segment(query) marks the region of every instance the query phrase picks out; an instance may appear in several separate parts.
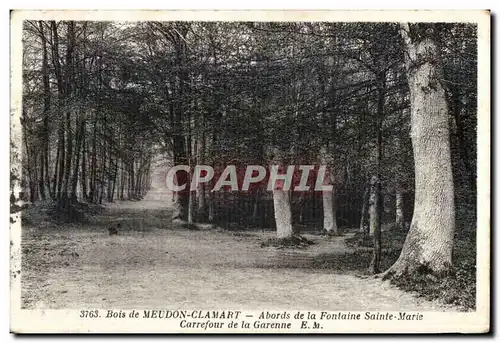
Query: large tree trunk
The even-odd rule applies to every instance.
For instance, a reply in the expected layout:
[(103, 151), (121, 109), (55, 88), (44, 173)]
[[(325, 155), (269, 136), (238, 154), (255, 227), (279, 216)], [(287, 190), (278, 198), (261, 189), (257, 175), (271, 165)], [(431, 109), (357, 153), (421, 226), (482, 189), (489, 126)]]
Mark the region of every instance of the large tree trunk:
[[(292, 223), (292, 218), (290, 200), (289, 190), (283, 190), (285, 181), (278, 179), (272, 186), (273, 201), (275, 221), (277, 233), (277, 237), (281, 239), (293, 237), (294, 233)], [(277, 174), (279, 175), (283, 174), (282, 170), (286, 172), (287, 168), (285, 168), (281, 157), (281, 153), (278, 148), (274, 148), (274, 158), (273, 163), (278, 166)]]
[(323, 197), (324, 219), (324, 228), (327, 234), (334, 235), (339, 235), (336, 219), (336, 213), (334, 199), (334, 189), (331, 191), (323, 191)]
[(429, 38), (416, 41), (412, 40), (409, 25), (403, 24), (401, 33), (405, 41), (408, 54), (408, 79), (410, 92), (411, 110), (411, 135), (414, 154), (415, 168), (415, 202), (413, 216), (409, 232), (398, 260), (385, 274), (385, 276), (397, 276), (419, 272), (426, 272), (441, 276), (448, 271), (452, 262), (452, 252), (455, 223), (454, 196), (454, 189), (451, 162), (447, 105), (444, 91), (439, 81), (439, 69), (437, 63), (439, 59), (438, 51), (435, 41)]
[(280, 189), (273, 189), (273, 198), (275, 218), (276, 223), (277, 235), (278, 238), (288, 238), (293, 236), (293, 231), (291, 214), (290, 201), (288, 192)]

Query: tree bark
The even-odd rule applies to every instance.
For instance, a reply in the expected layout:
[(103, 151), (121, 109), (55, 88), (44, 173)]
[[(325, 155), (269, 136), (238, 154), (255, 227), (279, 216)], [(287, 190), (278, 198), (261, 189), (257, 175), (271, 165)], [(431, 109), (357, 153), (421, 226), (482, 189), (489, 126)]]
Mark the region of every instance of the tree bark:
[(410, 24), (402, 24), (401, 33), (404, 39), (408, 55), (407, 62), (411, 107), (411, 134), (415, 165), (415, 202), (412, 222), (400, 256), (393, 266), (385, 272), (385, 277), (394, 276), (399, 277), (405, 274), (422, 273), (429, 273), (440, 276), (446, 273), (452, 265), (452, 253), (455, 224), (454, 191), (450, 149), (448, 113), (444, 89), (439, 82), (440, 67), (437, 63), (439, 56), (436, 42), (430, 38), (415, 40), (411, 37)]

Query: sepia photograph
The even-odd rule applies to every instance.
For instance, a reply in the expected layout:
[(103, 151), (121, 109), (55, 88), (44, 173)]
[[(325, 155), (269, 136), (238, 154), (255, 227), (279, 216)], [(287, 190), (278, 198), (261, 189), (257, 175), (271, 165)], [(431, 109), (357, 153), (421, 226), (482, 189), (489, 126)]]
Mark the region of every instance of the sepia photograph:
[(490, 64), (490, 13), (486, 11), (308, 11), (66, 11), (17, 11), (11, 11), (10, 259), (12, 333), (62, 332), (249, 333), (488, 332), (490, 328)]

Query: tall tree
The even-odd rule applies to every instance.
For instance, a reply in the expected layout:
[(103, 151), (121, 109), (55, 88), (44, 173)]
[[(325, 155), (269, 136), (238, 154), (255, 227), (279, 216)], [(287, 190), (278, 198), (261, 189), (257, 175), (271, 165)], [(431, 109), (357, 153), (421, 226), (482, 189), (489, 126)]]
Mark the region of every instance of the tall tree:
[(411, 225), (400, 256), (393, 266), (385, 272), (385, 276), (398, 276), (420, 272), (427, 272), (440, 275), (448, 271), (452, 263), (452, 253), (455, 224), (454, 191), (450, 149), (448, 111), (445, 92), (440, 82), (441, 74), (439, 47), (439, 26), (424, 24), (410, 24), (406, 23), (401, 25), (401, 34), (404, 40), (407, 54), (406, 60), (411, 106), (411, 134), (415, 164), (415, 205)]

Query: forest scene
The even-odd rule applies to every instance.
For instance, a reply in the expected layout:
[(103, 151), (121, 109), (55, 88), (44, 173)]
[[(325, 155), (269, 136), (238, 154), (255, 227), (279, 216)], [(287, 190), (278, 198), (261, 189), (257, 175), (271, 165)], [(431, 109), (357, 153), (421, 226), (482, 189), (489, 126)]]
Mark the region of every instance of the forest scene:
[[(269, 308), (309, 307), (340, 310), (474, 311), (476, 307), (476, 232), (477, 207), (477, 26), (463, 23), (269, 22), (23, 21), (21, 142), (11, 148), (11, 160), (20, 164), (11, 171), (11, 186), (20, 185), (22, 192), (11, 192), (11, 214), (21, 213), (22, 233), (22, 308), (180, 307)], [(326, 166), (325, 190), (289, 191), (256, 183), (243, 191), (241, 178), (249, 166), (275, 166), (284, 174), (289, 166)], [(228, 165), (236, 166), (239, 189), (225, 185), (215, 192), (216, 182)], [(190, 169), (176, 173), (176, 182), (188, 184), (185, 191), (171, 191), (165, 183), (169, 169), (183, 165)], [(216, 174), (213, 179), (190, 186), (196, 165), (210, 166)]]

